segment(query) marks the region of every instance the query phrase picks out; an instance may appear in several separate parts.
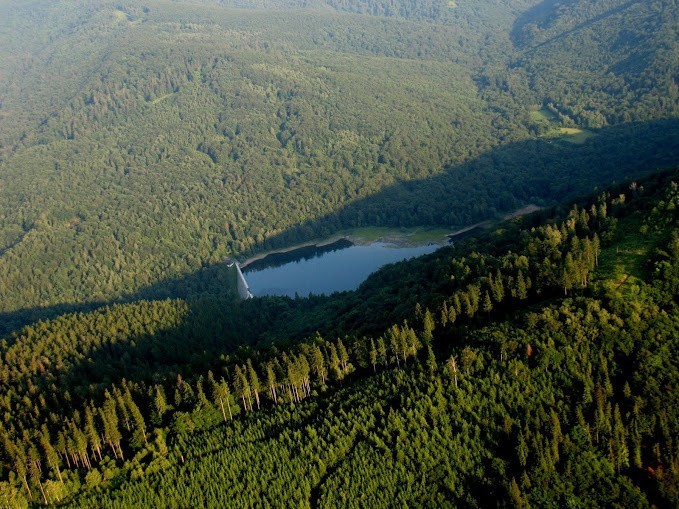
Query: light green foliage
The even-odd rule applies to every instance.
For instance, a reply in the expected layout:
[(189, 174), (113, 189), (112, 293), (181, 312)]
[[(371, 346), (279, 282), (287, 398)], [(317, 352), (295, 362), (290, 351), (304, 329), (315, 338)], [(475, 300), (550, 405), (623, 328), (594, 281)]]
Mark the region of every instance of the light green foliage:
[(0, 506), (51, 504), (84, 507), (244, 507), (417, 507), (641, 507), (678, 505), (677, 309), (679, 246), (676, 169), (611, 189), (571, 206), (542, 210), (419, 259), (391, 265), (373, 275), (354, 292), (306, 299), (264, 298), (239, 303), (234, 292), (235, 272), (222, 261), (352, 229), (376, 236), (387, 228), (467, 226), (531, 202), (541, 205), (677, 162), (679, 122), (676, 79), (676, 2), (486, 0), (452, 3), (442, 0), (259, 0), (101, 3), (0, 1), (0, 307), (0, 470)]
[[(4, 334), (34, 320), (123, 298), (187, 297), (206, 292), (233, 295), (234, 273), (219, 266), (226, 256), (241, 256), (362, 226), (465, 226), (528, 202), (544, 203), (676, 160), (677, 102), (669, 63), (672, 22), (677, 6), (671, 2), (638, 2), (629, 7), (613, 1), (604, 13), (583, 0), (555, 17), (554, 26), (545, 26), (532, 1), (464, 2), (452, 10), (443, 2), (311, 2), (312, 10), (232, 10), (208, 1), (204, 5), (159, 2), (87, 5), (67, 1), (1, 5), (0, 43), (2, 118), (0, 140), (0, 311), (8, 315), (0, 330)], [(542, 138), (526, 111), (537, 103), (565, 128), (598, 130), (576, 146)], [(582, 43), (605, 30), (602, 40), (635, 39), (634, 47), (596, 44), (592, 58), (582, 59)], [(297, 2), (236, 2), (254, 7), (301, 7)], [(635, 62), (641, 47), (650, 52), (648, 71), (641, 74)], [(577, 41), (567, 45), (546, 43), (543, 34), (554, 31), (553, 37)], [(601, 68), (616, 69), (598, 81)], [(647, 124), (627, 125), (628, 119)]]
[[(90, 383), (89, 395), (99, 407), (85, 406), (84, 419), (79, 398), (63, 398), (53, 409), (65, 415), (65, 427), (53, 421), (42, 407), (16, 413), (17, 419), (5, 422), (4, 449), (9, 452), (7, 487), (36, 500), (42, 483), (49, 501), (59, 496), (74, 506), (149, 507), (189, 498), (211, 506), (227, 499), (235, 507), (246, 507), (254, 499), (274, 507), (282, 497), (296, 505), (372, 505), (473, 506), (512, 503), (548, 506), (567, 499), (582, 504), (649, 507), (649, 500), (676, 501), (673, 470), (667, 469), (650, 484), (634, 484), (636, 473), (676, 463), (677, 395), (664, 389), (676, 379), (676, 300), (673, 270), (645, 272), (636, 293), (610, 293), (610, 275), (596, 268), (598, 249), (588, 238), (609, 237), (600, 254), (603, 260), (618, 247), (617, 227), (647, 241), (652, 230), (658, 266), (666, 267), (676, 235), (677, 187), (670, 179), (676, 172), (645, 181), (642, 187), (601, 194), (594, 205), (574, 206), (554, 221), (524, 226), (520, 220), (501, 229), (510, 241), (493, 232), (437, 254), (389, 267), (370, 279), (383, 280), (379, 290), (400, 300), (408, 276), (430, 282), (416, 296), (409, 313), (394, 320), (404, 325), (379, 326), (396, 312), (387, 298), (376, 308), (366, 296), (380, 291), (368, 285), (355, 294), (319, 300), (331, 309), (348, 305), (347, 315), (329, 314), (329, 322), (344, 328), (363, 310), (373, 315), (372, 324), (388, 338), (357, 335), (327, 342), (317, 331), (305, 343), (224, 356), (212, 363), (221, 381), (199, 363), (183, 364), (187, 377), (163, 377), (164, 392), (175, 391), (175, 406), (158, 413), (159, 375), (165, 371), (162, 357), (156, 357), (154, 386), (144, 380), (144, 370), (131, 371), (134, 377), (105, 392)], [(429, 330), (431, 342), (419, 337), (405, 319), (426, 324), (445, 307), (456, 308), (456, 296), (473, 288), (493, 305)], [(565, 299), (562, 284), (567, 259), (574, 280)], [(524, 271), (524, 294), (499, 291), (499, 285), (510, 290)], [(85, 451), (98, 445), (97, 429), (101, 432), (104, 460)], [(43, 455), (52, 472), (37, 472), (32, 461)], [(25, 382), (44, 398), (44, 388), (27, 372)], [(48, 323), (32, 334), (49, 333), (56, 326)], [(547, 273), (543, 258), (553, 258), (553, 274)], [(84, 372), (83, 387), (97, 376), (92, 372)], [(54, 479), (63, 470), (64, 485), (58, 489)], [(270, 392), (257, 407), (258, 390)], [(88, 315), (77, 315), (69, 323), (90, 319)], [(299, 315), (309, 320), (304, 300)], [(30, 431), (45, 421), (34, 440)], [(635, 227), (640, 222), (648, 227), (645, 234)], [(84, 487), (72, 480), (80, 472)], [(62, 362), (74, 355), (66, 348)], [(65, 453), (76, 464), (64, 464)], [(147, 481), (158, 488), (149, 493)]]

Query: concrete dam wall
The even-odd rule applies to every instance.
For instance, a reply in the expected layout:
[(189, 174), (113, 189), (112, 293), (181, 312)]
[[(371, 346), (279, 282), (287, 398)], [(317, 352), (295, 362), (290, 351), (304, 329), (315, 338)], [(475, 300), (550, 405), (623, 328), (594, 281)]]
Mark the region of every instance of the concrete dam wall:
[(237, 272), (237, 287), (239, 295), (243, 299), (249, 299), (254, 297), (241, 270), (240, 265), (236, 262), (235, 264)]

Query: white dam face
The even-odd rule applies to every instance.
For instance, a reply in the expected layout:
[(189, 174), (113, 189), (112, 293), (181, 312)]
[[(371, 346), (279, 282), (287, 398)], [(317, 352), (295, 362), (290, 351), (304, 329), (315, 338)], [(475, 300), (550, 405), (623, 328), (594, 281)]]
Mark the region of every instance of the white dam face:
[(236, 263), (237, 275), (237, 285), (239, 296), (243, 299), (250, 299), (254, 297), (254, 296), (250, 289), (238, 263)]

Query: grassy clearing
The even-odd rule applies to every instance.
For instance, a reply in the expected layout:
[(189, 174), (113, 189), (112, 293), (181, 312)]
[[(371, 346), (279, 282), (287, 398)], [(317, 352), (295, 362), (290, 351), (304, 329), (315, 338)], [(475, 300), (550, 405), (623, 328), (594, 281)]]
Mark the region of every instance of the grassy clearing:
[(640, 216), (630, 216), (619, 223), (611, 246), (602, 252), (597, 270), (597, 276), (609, 291), (626, 293), (634, 290), (638, 283), (649, 278), (648, 271), (648, 261), (659, 241), (658, 235), (650, 233), (644, 234), (640, 232), (642, 222)]
[(525, 206), (510, 213), (503, 215), (501, 220), (506, 221), (541, 210), (541, 207), (534, 204), (529, 204)]
[(530, 117), (532, 121), (539, 122), (546, 122), (551, 123), (559, 121), (555, 114), (546, 108), (542, 108), (542, 109), (530, 112)]
[(587, 140), (596, 135), (592, 131), (571, 127), (559, 127), (559, 119), (553, 112), (543, 107), (542, 109), (530, 112), (529, 115), (531, 120), (536, 123), (549, 126), (549, 131), (542, 135), (543, 138), (557, 138), (564, 141), (575, 144), (584, 144)]
[(492, 220), (487, 220), (456, 231), (448, 228), (425, 226), (406, 228), (372, 227), (355, 228), (341, 231), (331, 237), (330, 240), (335, 240), (342, 237), (347, 238), (356, 243), (368, 243), (380, 241), (406, 246), (422, 245), (432, 243), (447, 244), (451, 234), (464, 232), (478, 227), (490, 229), (498, 222), (509, 220), (541, 209), (532, 203), (510, 213)]
[(418, 245), (430, 243), (443, 243), (447, 242), (447, 237), (450, 233), (450, 229), (427, 227), (401, 228), (371, 227), (365, 227), (348, 230), (341, 233), (357, 243), (383, 241), (403, 245)]
[(596, 134), (587, 130), (576, 128), (571, 128), (563, 127), (558, 129), (559, 138), (570, 143), (577, 144), (582, 144), (592, 137)]
[(555, 139), (577, 145), (582, 145), (589, 139), (596, 136), (596, 133), (584, 129), (567, 127), (560, 127), (552, 129), (540, 137), (548, 139)]

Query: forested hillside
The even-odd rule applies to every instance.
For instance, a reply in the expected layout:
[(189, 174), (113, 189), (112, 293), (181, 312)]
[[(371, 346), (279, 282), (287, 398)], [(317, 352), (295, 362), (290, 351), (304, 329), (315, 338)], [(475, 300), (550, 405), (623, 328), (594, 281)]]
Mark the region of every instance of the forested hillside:
[(557, 10), (551, 2), (290, 2), (190, 3), (153, 0), (145, 3), (72, 2), (0, 2), (0, 285), (3, 334), (36, 319), (116, 301), (143, 297), (186, 296), (170, 283), (219, 266), (223, 259), (334, 233), (341, 228), (370, 225), (396, 226), (434, 224), (457, 228), (530, 203), (551, 204), (623, 178), (674, 164), (677, 156), (676, 2), (614, 2), (605, 9), (583, 1)]
[[(208, 302), (148, 301), (63, 317), (26, 328), (2, 353), (2, 446), (5, 478), (0, 485), (0, 500), (9, 507), (64, 502), (77, 507), (181, 507), (187, 498), (206, 506), (227, 502), (233, 507), (296, 505), (304, 507), (413, 505), (420, 506), (537, 506), (570, 504), (626, 507), (673, 506), (677, 503), (678, 433), (677, 367), (679, 232), (677, 228), (677, 170), (629, 184), (574, 204), (503, 224), (486, 235), (380, 271), (355, 292), (311, 300), (274, 298), (258, 299), (218, 310)], [(303, 340), (266, 346), (272, 335), (296, 339), (307, 325), (318, 329)], [(240, 340), (259, 347), (239, 349), (224, 333), (239, 327)], [(189, 332), (194, 355), (178, 350)]]
[[(676, 116), (679, 97), (679, 40), (677, 35), (679, 16), (676, 5), (659, 1), (599, 0), (581, 0), (574, 2), (543, 2), (521, 15), (515, 23), (512, 32), (512, 41), (522, 50), (518, 65), (532, 78), (531, 89), (553, 105), (554, 112), (562, 118), (581, 126), (597, 127), (646, 118), (648, 111), (655, 111), (659, 117)], [(594, 72), (597, 78), (589, 80)]]
[[(679, 299), (679, 21), (675, 0), (150, 0), (146, 1), (0, 0), (0, 506), (139, 507), (322, 507), (676, 507), (679, 503)], [(450, 231), (488, 220), (489, 230), (420, 258), (383, 267), (354, 291), (324, 297), (238, 299), (232, 260), (365, 226), (435, 226)], [(529, 203), (540, 212), (499, 223), (501, 217)]]

